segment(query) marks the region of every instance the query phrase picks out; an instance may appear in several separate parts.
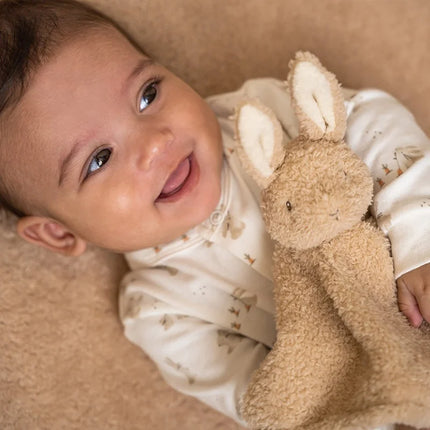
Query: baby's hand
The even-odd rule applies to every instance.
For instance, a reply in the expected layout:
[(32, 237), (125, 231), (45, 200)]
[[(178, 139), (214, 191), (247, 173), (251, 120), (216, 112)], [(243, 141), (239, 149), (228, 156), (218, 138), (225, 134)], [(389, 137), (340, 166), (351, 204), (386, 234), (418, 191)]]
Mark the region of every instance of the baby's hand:
[(401, 276), (397, 281), (397, 294), (399, 307), (401, 311), (406, 316), (413, 327), (419, 327), (424, 320), (430, 323), (430, 262)]

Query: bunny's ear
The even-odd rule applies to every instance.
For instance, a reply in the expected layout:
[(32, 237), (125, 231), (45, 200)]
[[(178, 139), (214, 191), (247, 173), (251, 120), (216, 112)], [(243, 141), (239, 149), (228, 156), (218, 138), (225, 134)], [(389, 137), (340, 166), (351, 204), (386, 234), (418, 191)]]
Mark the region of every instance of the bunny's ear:
[(292, 102), (299, 122), (300, 134), (305, 136), (312, 140), (318, 140), (324, 138), (335, 141), (343, 139), (346, 129), (346, 114), (343, 96), (339, 84), (334, 75), (326, 70), (315, 56), (308, 52), (298, 52), (294, 60), (290, 61), (290, 72), (288, 80), (292, 98)]
[(263, 190), (275, 177), (274, 173), (278, 166), (282, 163), (285, 153), (285, 146), (283, 140), (283, 134), (281, 125), (273, 112), (266, 106), (261, 103), (257, 100), (251, 100), (240, 104), (236, 109), (236, 131), (237, 151), (241, 162), (245, 169)]

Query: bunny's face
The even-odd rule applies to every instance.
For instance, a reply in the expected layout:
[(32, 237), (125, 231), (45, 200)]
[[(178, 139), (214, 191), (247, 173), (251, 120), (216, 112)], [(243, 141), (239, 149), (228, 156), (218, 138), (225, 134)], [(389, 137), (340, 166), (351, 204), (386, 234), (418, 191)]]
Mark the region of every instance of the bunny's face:
[(290, 143), (283, 163), (278, 169), (276, 177), (262, 193), (263, 214), (270, 236), (284, 246), (299, 249), (312, 248), (348, 229), (361, 220), (371, 202), (373, 185), (366, 165), (342, 142), (332, 142), (323, 140), (316, 142), (307, 142), (300, 138)]
[(262, 189), (262, 211), (267, 229), (272, 238), (285, 247), (303, 250), (315, 247), (349, 229), (359, 222), (365, 214), (372, 198), (373, 182), (367, 167), (342, 140), (345, 135), (347, 118), (342, 91), (334, 75), (326, 70), (312, 53), (298, 52), (290, 64), (288, 83), (292, 104), (298, 120), (299, 136), (294, 140), (287, 143), (281, 125), (274, 112), (257, 100), (247, 101), (238, 106), (236, 114), (236, 131), (238, 152), (244, 167)]

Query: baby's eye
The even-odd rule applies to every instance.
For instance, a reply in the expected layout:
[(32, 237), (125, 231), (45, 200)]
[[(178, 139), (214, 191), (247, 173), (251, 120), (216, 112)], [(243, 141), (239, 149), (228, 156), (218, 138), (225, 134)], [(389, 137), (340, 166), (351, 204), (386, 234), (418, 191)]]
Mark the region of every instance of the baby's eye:
[(157, 97), (158, 89), (157, 87), (158, 81), (155, 81), (146, 86), (143, 91), (140, 99), (139, 106), (139, 112), (141, 112), (149, 106), (155, 99)]
[(109, 148), (104, 148), (98, 152), (93, 156), (92, 157), (87, 170), (85, 178), (86, 177), (87, 177), (96, 171), (104, 165), (109, 159), (112, 152), (113, 151)]

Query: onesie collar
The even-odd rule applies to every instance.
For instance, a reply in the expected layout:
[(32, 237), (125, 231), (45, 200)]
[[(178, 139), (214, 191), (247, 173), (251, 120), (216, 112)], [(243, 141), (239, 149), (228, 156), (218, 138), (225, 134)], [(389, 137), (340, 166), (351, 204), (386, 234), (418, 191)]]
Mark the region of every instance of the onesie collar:
[(215, 209), (207, 219), (178, 238), (170, 242), (156, 246), (126, 253), (125, 257), (131, 268), (134, 269), (144, 266), (152, 266), (160, 264), (162, 260), (174, 254), (184, 250), (198, 245), (207, 241), (211, 242), (216, 233), (221, 227), (231, 203), (232, 174), (228, 165), (228, 161), (224, 153), (221, 174), (221, 197)]

